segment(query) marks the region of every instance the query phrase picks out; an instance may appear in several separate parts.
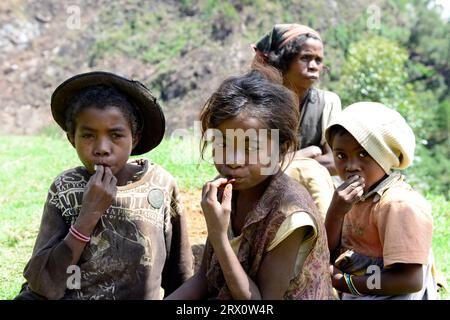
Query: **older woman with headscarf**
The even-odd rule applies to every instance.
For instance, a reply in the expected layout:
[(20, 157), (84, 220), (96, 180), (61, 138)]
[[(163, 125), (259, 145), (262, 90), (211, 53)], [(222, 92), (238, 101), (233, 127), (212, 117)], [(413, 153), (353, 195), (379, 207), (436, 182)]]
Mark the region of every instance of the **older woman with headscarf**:
[(318, 89), (313, 87), (324, 67), (323, 62), (324, 53), (322, 40), (319, 33), (307, 26), (296, 24), (276, 24), (273, 29), (254, 45), (255, 55), (251, 68), (258, 70), (266, 75), (271, 80), (282, 84), (294, 92), (298, 98), (301, 116), (299, 132), (299, 148), (294, 155), (294, 159), (285, 172), (304, 185), (313, 197), (320, 211), (324, 216), (330, 202), (334, 187), (330, 176), (336, 173), (331, 149), (326, 142), (324, 133), (328, 125), (341, 110), (341, 103), (338, 95), (332, 92)]

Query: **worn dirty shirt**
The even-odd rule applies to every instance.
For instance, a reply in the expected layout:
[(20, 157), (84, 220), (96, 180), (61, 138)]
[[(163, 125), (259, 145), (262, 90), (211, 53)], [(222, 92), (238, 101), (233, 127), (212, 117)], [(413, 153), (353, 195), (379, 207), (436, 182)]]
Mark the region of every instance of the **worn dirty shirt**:
[(372, 257), (383, 257), (385, 267), (391, 266), (396, 263), (419, 264), (427, 264), (432, 240), (432, 226), (433, 222), (430, 205), (423, 197), (412, 189), (410, 185), (405, 182), (400, 174), (394, 173), (388, 177), (375, 189), (371, 192), (372, 196), (355, 204), (345, 216), (342, 231), (342, 250), (351, 249), (360, 254)]
[(83, 193), (90, 176), (85, 167), (78, 167), (64, 172), (56, 178), (50, 188), (45, 205), (40, 228), (31, 259), (25, 267), (24, 276), (28, 283), (28, 290), (51, 299), (160, 299), (160, 288), (163, 287), (166, 295), (173, 291), (192, 275), (192, 254), (188, 239), (186, 221), (179, 202), (179, 192), (173, 177), (161, 167), (144, 159), (131, 160), (143, 169), (129, 184), (117, 187), (117, 194), (112, 204), (99, 221), (78, 262), (81, 272), (80, 289), (68, 289), (67, 283), (73, 281), (72, 272), (67, 273), (72, 257), (72, 252), (63, 240), (69, 231), (70, 225), (76, 221), (81, 209)]
[[(271, 180), (267, 188), (253, 210), (247, 215), (237, 249), (237, 257), (249, 277), (256, 283), (259, 270), (266, 254), (272, 249), (279, 230), (290, 217), (295, 214), (308, 215), (309, 221), (314, 224), (314, 232), (313, 241), (308, 248), (308, 252), (302, 256), (302, 266), (291, 281), (283, 298), (287, 300), (334, 299), (329, 271), (329, 253), (326, 234), (323, 220), (312, 199), (305, 188), (282, 172), (270, 178)], [(208, 299), (233, 299), (220, 267), (219, 261), (209, 240), (207, 240), (205, 248), (206, 276), (208, 283)]]
[(343, 272), (358, 275), (371, 274), (370, 267), (378, 266), (381, 270), (388, 269), (395, 264), (421, 264), (423, 268), (423, 288), (417, 292), (395, 296), (379, 296), (371, 295), (355, 296), (344, 293), (342, 299), (395, 299), (410, 300), (435, 299), (437, 294), (437, 284), (432, 272), (434, 260), (431, 247), (432, 239), (433, 221), (430, 204), (406, 182), (399, 172), (394, 172), (386, 178), (374, 189), (364, 196), (363, 201), (357, 202), (345, 216), (342, 229), (341, 244), (342, 255), (336, 260), (335, 265)]

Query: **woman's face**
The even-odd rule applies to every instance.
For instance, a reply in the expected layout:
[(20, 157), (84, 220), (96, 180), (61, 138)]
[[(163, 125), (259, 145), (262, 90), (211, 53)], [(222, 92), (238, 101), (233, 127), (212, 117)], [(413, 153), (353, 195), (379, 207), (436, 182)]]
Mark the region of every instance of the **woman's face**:
[(309, 89), (319, 77), (320, 73), (323, 68), (323, 45), (320, 40), (309, 38), (303, 45), (299, 53), (295, 56), (283, 77), (284, 85), (295, 92), (302, 91)]

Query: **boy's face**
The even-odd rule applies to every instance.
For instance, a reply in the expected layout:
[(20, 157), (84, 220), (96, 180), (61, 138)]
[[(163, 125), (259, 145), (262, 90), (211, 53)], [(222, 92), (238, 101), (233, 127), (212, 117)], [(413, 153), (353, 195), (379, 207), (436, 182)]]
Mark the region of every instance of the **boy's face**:
[(354, 175), (358, 175), (364, 179), (365, 183), (364, 194), (368, 191), (387, 174), (385, 172), (381, 167), (366, 151), (356, 140), (350, 133), (346, 132), (345, 133), (337, 132), (332, 142), (332, 148), (336, 169), (341, 179), (347, 180)]
[[(271, 141), (270, 137), (265, 138), (260, 141), (259, 130), (263, 127), (260, 121), (254, 118), (246, 118), (238, 116), (224, 121), (217, 128), (221, 133), (223, 140), (218, 142), (216, 139), (213, 145), (213, 155), (216, 168), (221, 175), (229, 179), (234, 179), (233, 188), (237, 190), (245, 190), (257, 186), (269, 177), (269, 172), (273, 172), (272, 163), (268, 164), (271, 154)], [(261, 163), (262, 155), (265, 157), (266, 164)]]
[(109, 167), (116, 177), (121, 173), (124, 168), (131, 153), (137, 142), (133, 140), (131, 129), (129, 123), (120, 110), (115, 107), (109, 107), (103, 110), (93, 107), (89, 107), (82, 110), (76, 118), (76, 125), (74, 135), (68, 135), (70, 141), (76, 149), (79, 158), (91, 175), (95, 172), (94, 165), (101, 165)]

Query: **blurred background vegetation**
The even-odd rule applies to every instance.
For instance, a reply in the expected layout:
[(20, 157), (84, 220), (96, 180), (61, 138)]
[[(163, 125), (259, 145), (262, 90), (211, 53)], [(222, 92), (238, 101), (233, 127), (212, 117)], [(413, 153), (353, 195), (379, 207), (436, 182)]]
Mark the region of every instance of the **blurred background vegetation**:
[[(325, 62), (329, 69), (320, 86), (336, 92), (341, 98), (344, 106), (360, 100), (379, 101), (398, 110), (407, 120), (413, 128), (418, 142), (416, 161), (407, 172), (413, 183), (422, 190), (442, 194), (449, 200), (450, 168), (449, 122), (450, 112), (450, 22), (441, 17), (438, 7), (432, 7), (433, 1), (419, 0), (342, 1), (288, 0), (273, 2), (257, 1), (182, 0), (177, 4), (179, 23), (167, 23), (166, 17), (171, 15), (170, 10), (159, 10), (155, 13), (133, 12), (124, 25), (117, 29), (111, 28), (92, 48), (92, 55), (97, 59), (118, 51), (156, 65), (160, 73), (174, 72), (185, 53), (198, 47), (223, 45), (222, 50), (228, 49), (224, 39), (235, 33), (249, 43), (255, 42), (277, 22), (295, 22), (309, 25), (320, 31), (325, 42)], [(149, 27), (159, 23), (165, 27), (149, 42), (146, 31)], [(154, 92), (161, 94), (163, 82), (149, 83)]]
[[(340, 96), (344, 106), (360, 100), (379, 101), (397, 109), (413, 127), (418, 142), (416, 162), (407, 172), (414, 185), (425, 191), (437, 192), (449, 200), (450, 166), (449, 124), (450, 114), (450, 30), (449, 14), (444, 16), (436, 0), (293, 0), (270, 1), (170, 0), (165, 1), (123, 0), (73, 1), (70, 5), (55, 1), (5, 0), (0, 5), (0, 56), (4, 75), (0, 84), (2, 95), (0, 134), (21, 133), (34, 134), (52, 122), (48, 102), (53, 89), (62, 81), (75, 73), (93, 70), (108, 70), (136, 78), (147, 84), (160, 101), (166, 114), (168, 137), (176, 128), (189, 128), (198, 117), (199, 111), (211, 92), (224, 78), (248, 70), (253, 54), (250, 44), (254, 43), (276, 23), (294, 22), (309, 25), (320, 32), (325, 43), (325, 63), (329, 70), (318, 86), (334, 91)], [(69, 23), (78, 17), (79, 26), (71, 27)]]

